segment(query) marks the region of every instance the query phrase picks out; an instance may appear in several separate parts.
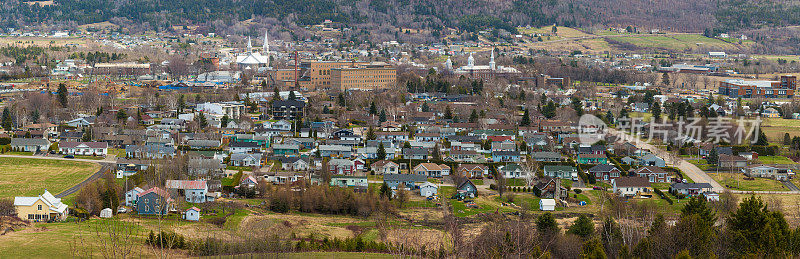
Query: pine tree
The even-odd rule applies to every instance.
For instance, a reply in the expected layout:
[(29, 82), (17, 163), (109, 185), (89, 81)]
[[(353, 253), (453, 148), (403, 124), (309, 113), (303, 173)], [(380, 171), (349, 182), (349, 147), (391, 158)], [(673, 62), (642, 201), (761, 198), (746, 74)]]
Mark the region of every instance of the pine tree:
[(785, 146), (789, 146), (791, 143), (791, 138), (789, 134), (790, 133), (786, 133), (784, 134), (783, 145)]
[(659, 102), (658, 101), (654, 101), (652, 104), (651, 108), (651, 112), (653, 119), (653, 121), (660, 121), (661, 119), (661, 107)]
[(706, 157), (707, 163), (711, 165), (715, 165), (716, 166), (718, 162), (718, 154), (716, 150), (716, 148), (712, 148)]
[(531, 120), (530, 122), (530, 117), (529, 110), (530, 109), (526, 108), (520, 122), (520, 126), (521, 126), (525, 127), (530, 126)]
[(662, 84), (666, 86), (670, 85), (670, 78), (668, 73), (664, 72), (662, 75)]
[(128, 116), (127, 115), (124, 109), (121, 109), (117, 111), (116, 118), (118, 121), (122, 121), (126, 120)]
[(338, 97), (338, 105), (341, 107), (345, 107), (346, 105), (346, 101), (344, 96), (341, 92)]
[(67, 97), (68, 93), (68, 91), (65, 84), (63, 83), (59, 83), (57, 93), (57, 97), (59, 102), (62, 106), (63, 107), (67, 107), (68, 101)]
[(372, 101), (369, 108), (369, 114), (372, 115), (377, 115), (377, 108), (374, 101)]
[(471, 123), (476, 123), (478, 120), (478, 115), (476, 110), (474, 109), (473, 109), (470, 116), (469, 121)]
[(34, 123), (35, 124), (39, 122), (40, 115), (38, 109), (34, 109), (31, 113), (30, 118), (31, 116), (32, 123)]
[(289, 94), (287, 100), (292, 101), (296, 100), (297, 97), (296, 96), (295, 91), (291, 90), (290, 89)]
[(386, 159), (386, 155), (387, 155), (385, 148), (382, 142), (380, 142), (378, 147), (377, 152), (378, 159), (381, 160)]
[(221, 128), (226, 128), (228, 125), (229, 121), (229, 117), (226, 113), (221, 119)]
[(614, 124), (614, 117), (611, 111), (607, 111), (605, 118), (607, 122), (607, 123)]
[(13, 123), (12, 118), (9, 111), (8, 107), (6, 107), (3, 109), (2, 118), (2, 125), (3, 129), (7, 131), (11, 131), (13, 128)]
[(583, 214), (568, 228), (567, 233), (576, 235), (582, 238), (587, 238), (594, 234), (594, 224), (590, 218)]
[(178, 114), (183, 113), (183, 111), (186, 107), (185, 98), (183, 94), (181, 94), (178, 99)]
[(381, 123), (383, 122), (386, 122), (387, 121), (387, 117), (386, 113), (384, 109), (383, 109), (380, 111), (379, 120)]
[(451, 109), (448, 105), (445, 109), (444, 116), (445, 119), (452, 120), (453, 118), (452, 110)]

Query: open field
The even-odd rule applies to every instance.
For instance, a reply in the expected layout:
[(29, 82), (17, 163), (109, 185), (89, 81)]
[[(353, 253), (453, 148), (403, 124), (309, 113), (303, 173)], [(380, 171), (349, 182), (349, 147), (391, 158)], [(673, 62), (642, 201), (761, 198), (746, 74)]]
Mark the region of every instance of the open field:
[(46, 188), (54, 195), (69, 188), (79, 183), (100, 169), (100, 165), (88, 162), (72, 161), (54, 160), (27, 158), (12, 158), (2, 157), (0, 160), (0, 197), (11, 197), (23, 195), (28, 196), (33, 196), (41, 194)]
[(772, 179), (760, 178), (756, 178), (753, 180), (744, 180), (745, 176), (740, 173), (710, 173), (709, 176), (727, 188), (744, 191), (788, 191), (788, 188), (778, 181)]
[(757, 160), (763, 164), (797, 164), (797, 163), (786, 157), (780, 156), (759, 156)]
[(699, 47), (711, 47), (725, 49), (737, 49), (736, 45), (716, 39), (710, 38), (700, 35), (644, 35), (640, 36), (620, 37), (613, 37), (613, 40), (634, 45), (639, 48), (660, 49), (679, 51), (690, 49), (695, 49)]
[(770, 142), (782, 143), (785, 133), (789, 133), (792, 137), (800, 135), (800, 134), (792, 134), (800, 129), (800, 120), (787, 119), (779, 118), (765, 118), (763, 120), (761, 129), (763, 130), (767, 137)]

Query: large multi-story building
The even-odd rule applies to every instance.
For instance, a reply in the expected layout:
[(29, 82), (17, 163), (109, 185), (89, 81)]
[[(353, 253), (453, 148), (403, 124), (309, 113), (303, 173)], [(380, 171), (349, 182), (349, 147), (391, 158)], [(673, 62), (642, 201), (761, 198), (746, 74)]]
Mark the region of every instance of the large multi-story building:
[(332, 70), (335, 69), (349, 67), (355, 67), (366, 63), (365, 62), (345, 61), (304, 61), (299, 64), (303, 70), (302, 75), (310, 80), (310, 86), (316, 89), (325, 88), (332, 88)]
[(764, 98), (793, 98), (797, 82), (796, 77), (790, 75), (788, 76), (781, 76), (779, 81), (769, 81), (765, 80), (753, 81), (747, 81), (740, 79), (730, 79), (720, 82), (719, 87), (719, 94), (734, 98), (755, 98), (759, 97)]
[(332, 88), (343, 90), (374, 90), (385, 89), (395, 85), (396, 81), (396, 69), (388, 64), (380, 62), (364, 64), (355, 67), (335, 68), (331, 70), (331, 76)]
[(210, 102), (198, 104), (197, 106), (197, 110), (208, 114), (218, 115), (220, 118), (225, 115), (227, 115), (232, 119), (239, 119), (242, 114), (246, 111), (245, 107), (243, 103), (239, 102), (231, 101), (233, 102), (220, 102), (210, 103)]
[(294, 120), (303, 117), (303, 110), (305, 103), (301, 101), (291, 100), (280, 100), (276, 101), (272, 104), (272, 111), (274, 119), (281, 120)]

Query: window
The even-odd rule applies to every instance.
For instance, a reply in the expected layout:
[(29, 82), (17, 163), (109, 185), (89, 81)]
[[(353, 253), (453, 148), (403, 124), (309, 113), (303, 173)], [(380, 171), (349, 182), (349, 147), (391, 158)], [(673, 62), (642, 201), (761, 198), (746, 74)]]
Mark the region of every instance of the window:
[(38, 210), (42, 210), (42, 205), (38, 205)]

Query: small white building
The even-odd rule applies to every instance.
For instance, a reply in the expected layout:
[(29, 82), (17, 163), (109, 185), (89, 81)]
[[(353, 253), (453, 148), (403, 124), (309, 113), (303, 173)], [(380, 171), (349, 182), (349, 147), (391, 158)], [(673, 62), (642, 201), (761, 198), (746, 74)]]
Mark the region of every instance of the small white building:
[(430, 197), (438, 194), (438, 186), (434, 184), (429, 182), (424, 182), (420, 187), (420, 195), (424, 197)]
[(110, 208), (106, 208), (102, 210), (101, 211), (99, 217), (102, 218), (112, 218), (113, 216), (113, 210)]
[(554, 199), (541, 199), (539, 203), (539, 209), (542, 211), (554, 211), (555, 209), (556, 203)]
[(108, 143), (104, 142), (60, 142), (59, 145), (59, 151), (61, 154), (78, 155), (84, 155), (89, 156), (93, 155), (98, 156), (107, 156)]
[(184, 219), (190, 221), (199, 221), (200, 219), (200, 209), (195, 207), (192, 207), (186, 211), (184, 215)]

